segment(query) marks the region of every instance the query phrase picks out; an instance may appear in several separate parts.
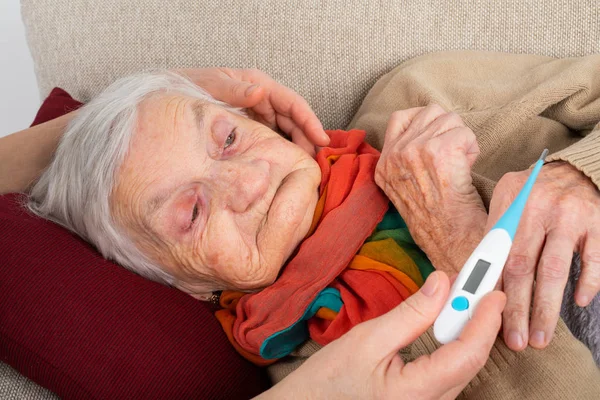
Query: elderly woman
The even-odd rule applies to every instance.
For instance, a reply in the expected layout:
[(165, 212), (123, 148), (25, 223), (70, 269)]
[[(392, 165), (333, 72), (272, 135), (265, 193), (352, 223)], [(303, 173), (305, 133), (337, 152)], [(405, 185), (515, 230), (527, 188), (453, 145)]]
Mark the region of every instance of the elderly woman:
[[(52, 163), (32, 189), (30, 208), (38, 214), (62, 224), (96, 245), (104, 255), (145, 276), (174, 286), (199, 299), (208, 299), (215, 290), (233, 289), (253, 292), (275, 283), (283, 265), (292, 256), (311, 228), (318, 199), (321, 170), (309, 152), (283, 138), (267, 127), (248, 118), (239, 110), (217, 101), (193, 84), (174, 74), (141, 74), (119, 81), (82, 109), (65, 134)], [(428, 215), (438, 229), (430, 238), (446, 235), (465, 239), (458, 244), (448, 240), (427, 245), (420, 236), (415, 237), (437, 266), (455, 271), (476, 242), (487, 218), (483, 204), (471, 182), (469, 170), (478, 152), (474, 135), (455, 114), (446, 114), (439, 106), (397, 113), (390, 121), (376, 181), (399, 209), (418, 213), (421, 219)], [(452, 161), (452, 167), (429, 171), (429, 179), (422, 179), (402, 194), (397, 183), (410, 177), (398, 176), (399, 164), (422, 155)], [(447, 280), (434, 273), (419, 295), (443, 298), (447, 292)], [(490, 319), (501, 310), (501, 299), (497, 297), (481, 304), (481, 308), (489, 310), (487, 329), (497, 328), (497, 322)], [(410, 200), (420, 195), (443, 200), (438, 210), (418, 209), (424, 203)], [(457, 213), (469, 216), (461, 227), (453, 223)], [(412, 162), (407, 170), (428, 168), (426, 163)], [(413, 306), (426, 306), (426, 300), (415, 297)], [(394, 154), (404, 148), (410, 149), (403, 158)], [(476, 335), (472, 325), (465, 335)], [(457, 386), (442, 393), (457, 393)]]
[(213, 291), (227, 289), (249, 290), (265, 287), (274, 281), (281, 266), (300, 242), (308, 229), (317, 199), (316, 190), (320, 176), (317, 164), (308, 153), (263, 125), (245, 117), (240, 111), (215, 100), (203, 90), (177, 75), (166, 74), (143, 74), (120, 80), (83, 108), (64, 135), (53, 162), (31, 191), (30, 208), (38, 214), (65, 226), (94, 244), (105, 257), (112, 259), (146, 277), (172, 285), (199, 299), (208, 299)]

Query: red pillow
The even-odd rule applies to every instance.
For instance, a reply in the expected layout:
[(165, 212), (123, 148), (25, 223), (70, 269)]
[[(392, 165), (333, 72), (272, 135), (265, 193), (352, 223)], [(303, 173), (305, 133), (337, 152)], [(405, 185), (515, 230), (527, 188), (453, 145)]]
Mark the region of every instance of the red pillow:
[[(57, 225), (32, 216), (23, 209), (23, 195), (8, 194), (0, 197), (0, 359), (37, 383), (51, 390), (64, 399), (117, 399), (250, 398), (268, 387), (265, 373), (239, 356), (230, 344), (208, 306), (177, 290), (144, 279), (102, 258), (90, 245)], [(65, 113), (81, 105), (60, 89), (54, 89), (39, 111), (34, 123), (40, 123)]]

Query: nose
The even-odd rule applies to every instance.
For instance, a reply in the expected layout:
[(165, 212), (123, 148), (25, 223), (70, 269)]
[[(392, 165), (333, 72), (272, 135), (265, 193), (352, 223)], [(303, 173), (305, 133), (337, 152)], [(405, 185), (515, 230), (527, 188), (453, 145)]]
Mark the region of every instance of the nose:
[(214, 176), (214, 188), (218, 193), (214, 194), (223, 201), (232, 211), (240, 213), (247, 211), (254, 204), (263, 198), (269, 188), (270, 176), (270, 164), (264, 160), (251, 160), (253, 161), (235, 162), (228, 162), (218, 167), (218, 171)]

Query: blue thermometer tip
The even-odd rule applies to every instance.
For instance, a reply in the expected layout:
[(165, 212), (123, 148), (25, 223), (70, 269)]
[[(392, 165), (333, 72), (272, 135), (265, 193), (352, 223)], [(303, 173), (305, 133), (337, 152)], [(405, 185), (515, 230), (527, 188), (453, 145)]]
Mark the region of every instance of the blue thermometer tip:
[(504, 229), (509, 235), (512, 241), (513, 240), (519, 224), (520, 219), (530, 193), (540, 171), (544, 163), (545, 158), (548, 153), (548, 149), (544, 149), (542, 154), (536, 163), (531, 174), (523, 187), (515, 199), (499, 220), (497, 222), (492, 229)]

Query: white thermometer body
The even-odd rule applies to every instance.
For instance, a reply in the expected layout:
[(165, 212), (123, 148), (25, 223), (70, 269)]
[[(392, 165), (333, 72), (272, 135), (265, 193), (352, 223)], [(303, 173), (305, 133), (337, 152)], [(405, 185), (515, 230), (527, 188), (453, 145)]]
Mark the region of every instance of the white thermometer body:
[(494, 289), (501, 275), (510, 251), (520, 218), (534, 183), (543, 165), (547, 150), (544, 150), (523, 188), (510, 206), (494, 226), (486, 235), (465, 263), (451, 289), (449, 297), (440, 314), (434, 324), (434, 335), (440, 343), (445, 344), (457, 339), (460, 335), (466, 324), (473, 315), (481, 298)]

